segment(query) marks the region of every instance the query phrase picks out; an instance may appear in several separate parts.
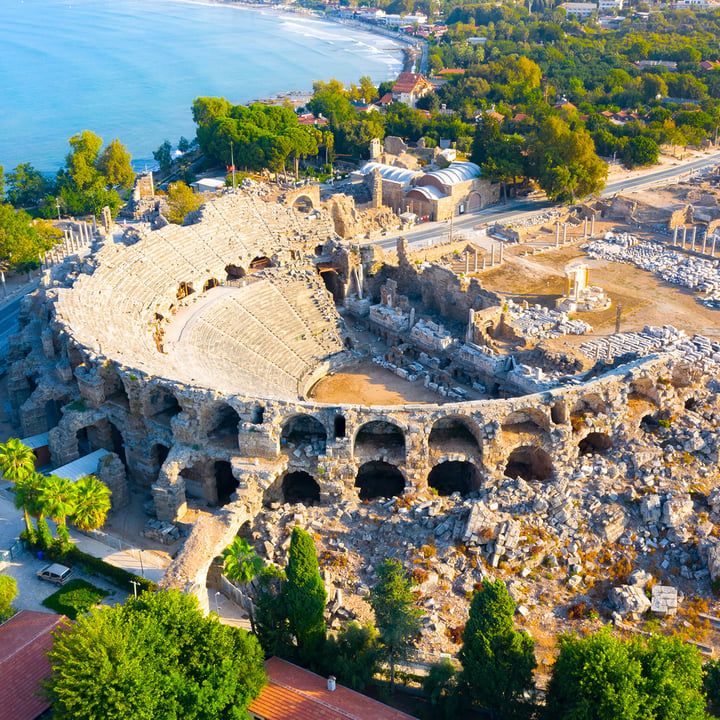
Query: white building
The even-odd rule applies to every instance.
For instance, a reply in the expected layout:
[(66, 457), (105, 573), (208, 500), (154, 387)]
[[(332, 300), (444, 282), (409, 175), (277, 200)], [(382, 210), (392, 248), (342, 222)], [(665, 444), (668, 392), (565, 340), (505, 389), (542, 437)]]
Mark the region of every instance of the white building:
[(598, 0), (597, 6), (600, 11), (607, 11), (616, 10), (618, 11), (623, 9), (623, 4), (624, 0)]
[(594, 12), (598, 10), (598, 6), (594, 3), (576, 2), (566, 2), (558, 6), (566, 10), (567, 15), (574, 15), (577, 17), (582, 18), (589, 17)]

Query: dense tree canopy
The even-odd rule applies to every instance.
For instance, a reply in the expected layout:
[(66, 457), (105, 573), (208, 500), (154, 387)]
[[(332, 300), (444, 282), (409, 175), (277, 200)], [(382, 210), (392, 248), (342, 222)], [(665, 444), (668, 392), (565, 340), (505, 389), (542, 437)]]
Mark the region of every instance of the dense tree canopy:
[(22, 209), (16, 210), (9, 204), (0, 204), (0, 269), (17, 268), (23, 268), (37, 265), (39, 260), (39, 254), (49, 249), (62, 238), (62, 232), (53, 228), (48, 222), (40, 220), (33, 220), (29, 214)]
[(248, 719), (246, 708), (265, 683), (262, 651), (255, 637), (240, 629), (221, 624), (211, 617), (203, 617), (194, 597), (173, 591), (143, 594), (137, 599), (129, 598), (123, 606), (101, 608), (79, 617), (75, 625), (57, 632), (53, 649), (49, 654), (53, 672), (47, 684), (47, 695), (53, 706), (53, 716), (59, 720), (128, 720), (158, 720), (216, 720), (220, 718)]

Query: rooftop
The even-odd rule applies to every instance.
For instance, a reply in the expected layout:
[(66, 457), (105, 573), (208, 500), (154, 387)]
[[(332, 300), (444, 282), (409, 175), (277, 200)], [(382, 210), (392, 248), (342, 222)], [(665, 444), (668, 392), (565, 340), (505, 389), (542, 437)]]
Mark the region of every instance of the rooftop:
[(279, 658), (273, 657), (266, 661), (265, 666), (269, 682), (257, 699), (252, 702), (248, 709), (251, 716), (260, 720), (416, 720), (415, 718), (338, 684), (333, 692), (327, 689), (327, 679)]

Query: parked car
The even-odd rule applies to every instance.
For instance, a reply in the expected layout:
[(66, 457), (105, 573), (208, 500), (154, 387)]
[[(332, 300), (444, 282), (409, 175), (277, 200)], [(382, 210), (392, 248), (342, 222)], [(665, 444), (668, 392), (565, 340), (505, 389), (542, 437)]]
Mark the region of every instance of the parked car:
[(72, 574), (71, 568), (55, 563), (45, 567), (37, 572), (38, 578), (61, 585), (64, 585), (70, 578)]

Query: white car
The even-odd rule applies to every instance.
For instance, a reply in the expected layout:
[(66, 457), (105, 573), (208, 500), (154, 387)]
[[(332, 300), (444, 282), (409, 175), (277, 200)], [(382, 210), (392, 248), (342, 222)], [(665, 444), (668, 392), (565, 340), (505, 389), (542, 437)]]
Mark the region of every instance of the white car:
[(55, 583), (63, 586), (70, 578), (72, 574), (72, 569), (63, 565), (55, 563), (45, 567), (37, 572), (37, 577), (40, 579)]

